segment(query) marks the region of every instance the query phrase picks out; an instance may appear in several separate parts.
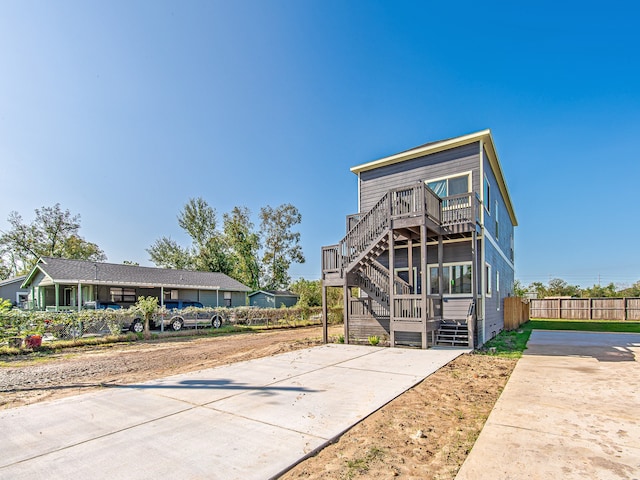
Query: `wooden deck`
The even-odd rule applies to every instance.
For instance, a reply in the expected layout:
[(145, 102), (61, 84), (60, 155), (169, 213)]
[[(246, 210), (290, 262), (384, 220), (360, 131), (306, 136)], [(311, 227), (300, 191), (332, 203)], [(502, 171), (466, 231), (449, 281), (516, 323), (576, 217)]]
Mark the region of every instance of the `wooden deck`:
[[(348, 342), (350, 336), (365, 338), (371, 335), (388, 335), (392, 346), (403, 339), (411, 339), (414, 334), (419, 335), (419, 343), (425, 349), (429, 343), (434, 345), (441, 318), (442, 291), (436, 299), (426, 291), (427, 280), (426, 245), (427, 240), (437, 239), (440, 244), (438, 256), (442, 263), (442, 239), (464, 236), (475, 237), (478, 222), (479, 202), (476, 193), (470, 193), (440, 198), (422, 182), (390, 190), (367, 212), (346, 216), (347, 234), (338, 244), (322, 247), (323, 298), (326, 298), (326, 287), (341, 287), (345, 289), (345, 338)], [(394, 274), (377, 260), (382, 253), (388, 252), (390, 266), (394, 264), (395, 246), (410, 245), (420, 246), (422, 292), (417, 291), (412, 279), (408, 282)], [(352, 297), (351, 288), (359, 288), (359, 297)]]

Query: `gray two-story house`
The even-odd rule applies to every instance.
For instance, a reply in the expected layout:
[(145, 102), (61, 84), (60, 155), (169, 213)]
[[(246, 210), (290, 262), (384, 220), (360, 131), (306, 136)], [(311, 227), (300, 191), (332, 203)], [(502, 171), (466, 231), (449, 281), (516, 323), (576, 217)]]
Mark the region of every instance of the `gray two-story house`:
[[(353, 167), (351, 171), (358, 176), (358, 213), (346, 218), (346, 236), (337, 244), (322, 248), (323, 300), (329, 287), (344, 288), (345, 341), (365, 341), (372, 335), (388, 338), (391, 345), (418, 345), (424, 348), (434, 344), (478, 347), (503, 329), (503, 298), (513, 295), (514, 273), (514, 231), (517, 221), (490, 129), (475, 133), (430, 143), (374, 161)], [(324, 310), (326, 342), (327, 305), (325, 300)]]

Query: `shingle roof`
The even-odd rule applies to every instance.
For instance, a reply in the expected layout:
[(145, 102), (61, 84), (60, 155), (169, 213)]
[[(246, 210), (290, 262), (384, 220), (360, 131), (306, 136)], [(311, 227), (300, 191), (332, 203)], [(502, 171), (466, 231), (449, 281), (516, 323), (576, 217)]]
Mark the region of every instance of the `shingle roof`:
[(22, 283), (26, 277), (24, 274), (23, 276), (21, 276), (15, 277), (0, 281), (0, 286), (3, 286), (18, 282)]
[(72, 283), (143, 286), (155, 287), (192, 288), (212, 290), (217, 289), (231, 291), (248, 292), (252, 290), (224, 273), (168, 269), (139, 266), (47, 257), (42, 257), (25, 282), (29, 283), (36, 270), (41, 270), (56, 283)]
[(283, 296), (298, 297), (298, 295), (290, 291), (280, 290), (259, 290), (250, 294), (249, 296), (251, 296), (255, 295), (259, 293), (263, 293), (268, 295), (279, 296)]

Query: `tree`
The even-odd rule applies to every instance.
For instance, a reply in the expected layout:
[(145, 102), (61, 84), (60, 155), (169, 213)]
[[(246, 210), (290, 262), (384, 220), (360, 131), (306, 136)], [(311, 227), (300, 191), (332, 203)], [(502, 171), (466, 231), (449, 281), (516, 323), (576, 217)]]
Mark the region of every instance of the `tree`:
[(579, 286), (570, 285), (565, 281), (559, 278), (555, 278), (550, 280), (548, 285), (547, 294), (546, 296), (558, 296), (581, 297), (581, 290)]
[(632, 285), (632, 286), (625, 289), (623, 289), (618, 292), (618, 296), (623, 297), (640, 297), (640, 280), (636, 282)]
[(299, 296), (298, 305), (310, 307), (315, 306), (321, 306), (322, 304), (321, 280), (309, 281), (302, 278), (290, 285), (289, 290), (295, 293)]
[(0, 237), (0, 255), (2, 255), (3, 266), (0, 273), (14, 275), (27, 272), (36, 262), (42, 256), (98, 261), (106, 260), (106, 255), (96, 244), (86, 241), (79, 235), (80, 223), (80, 214), (72, 215), (69, 210), (62, 210), (58, 202), (54, 206), (35, 209), (35, 218), (31, 224), (24, 223), (22, 216), (14, 210), (9, 214), (8, 221), (11, 228)]
[(300, 233), (292, 231), (292, 227), (302, 222), (302, 217), (297, 208), (290, 204), (284, 204), (274, 209), (269, 206), (262, 208), (260, 213), (261, 221), (261, 230), (264, 237), (263, 241), (264, 251), (262, 259), (264, 279), (263, 284), (268, 289), (279, 289), (284, 288), (290, 283), (289, 270), (292, 263), (304, 263), (305, 259), (300, 244)]
[(146, 250), (150, 254), (150, 259), (153, 263), (162, 268), (183, 269), (189, 269), (193, 267), (194, 261), (190, 251), (181, 247), (172, 238), (162, 237), (154, 242), (154, 244)]
[(614, 283), (610, 283), (608, 286), (595, 285), (595, 283), (592, 287), (582, 290), (582, 296), (585, 297), (597, 298), (610, 297), (614, 297), (618, 296), (618, 292)]
[(145, 296), (140, 296), (135, 304), (132, 308), (139, 312), (144, 319), (144, 335), (145, 339), (150, 339), (150, 321), (153, 316), (158, 310), (158, 298), (151, 296), (143, 297)]
[(259, 235), (253, 231), (254, 226), (250, 219), (250, 211), (245, 207), (236, 207), (228, 214), (224, 213), (224, 232), (226, 240), (230, 250), (230, 258), (232, 265), (232, 275), (235, 279), (248, 286), (254, 290), (258, 290), (260, 286), (260, 275), (261, 271), (259, 258), (260, 240)]
[(514, 295), (518, 297), (523, 297), (527, 294), (528, 290), (527, 289), (518, 278), (514, 282)]

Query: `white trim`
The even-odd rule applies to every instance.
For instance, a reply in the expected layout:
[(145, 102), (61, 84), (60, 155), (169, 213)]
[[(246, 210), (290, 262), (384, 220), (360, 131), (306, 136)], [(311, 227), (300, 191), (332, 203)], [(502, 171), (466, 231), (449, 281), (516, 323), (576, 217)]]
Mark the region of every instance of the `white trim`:
[(499, 270), (496, 270), (496, 287), (497, 307), (497, 311), (500, 311), (500, 300), (501, 302), (500, 293), (500, 274)]
[(360, 172), (357, 173), (358, 177), (357, 202), (358, 213), (361, 213), (361, 176)]
[(495, 200), (495, 206), (494, 225), (495, 225), (494, 230), (496, 232), (496, 236), (499, 241), (499, 230), (500, 226), (499, 217), (499, 203), (497, 197)]
[[(487, 176), (486, 173), (483, 175), (482, 196), (482, 200), (483, 206), (487, 213), (491, 214), (490, 206), (491, 194), (491, 185)], [(485, 196), (485, 182), (489, 193), (488, 197), (490, 197), (488, 199), (484, 198)]]
[(493, 293), (492, 282), (492, 265), (485, 261), (485, 282), (483, 286), (484, 294), (486, 298), (491, 298)]
[[(511, 268), (513, 270), (515, 270), (515, 266), (514, 264), (507, 256), (502, 250), (500, 246), (498, 245), (496, 241), (486, 229), (485, 228), (485, 233), (482, 238), (486, 238), (494, 247), (499, 254)], [(484, 251), (484, 246), (483, 248)], [(484, 241), (483, 244), (484, 245)]]
[[(484, 140), (482, 139), (479, 143), (479, 170), (480, 180), (486, 177), (484, 170)], [(485, 209), (481, 207), (480, 212), (480, 223), (482, 227), (484, 227), (485, 221)], [(480, 192), (481, 197), (481, 201), (484, 205), (484, 187)]]
[[(432, 179), (428, 179), (424, 181), (425, 185), (433, 182), (437, 182), (450, 179), (452, 178), (461, 177), (466, 175), (468, 178), (468, 189), (467, 193), (473, 192), (472, 177), (472, 171), (464, 171), (453, 174)], [(449, 195), (449, 192), (446, 193)]]

